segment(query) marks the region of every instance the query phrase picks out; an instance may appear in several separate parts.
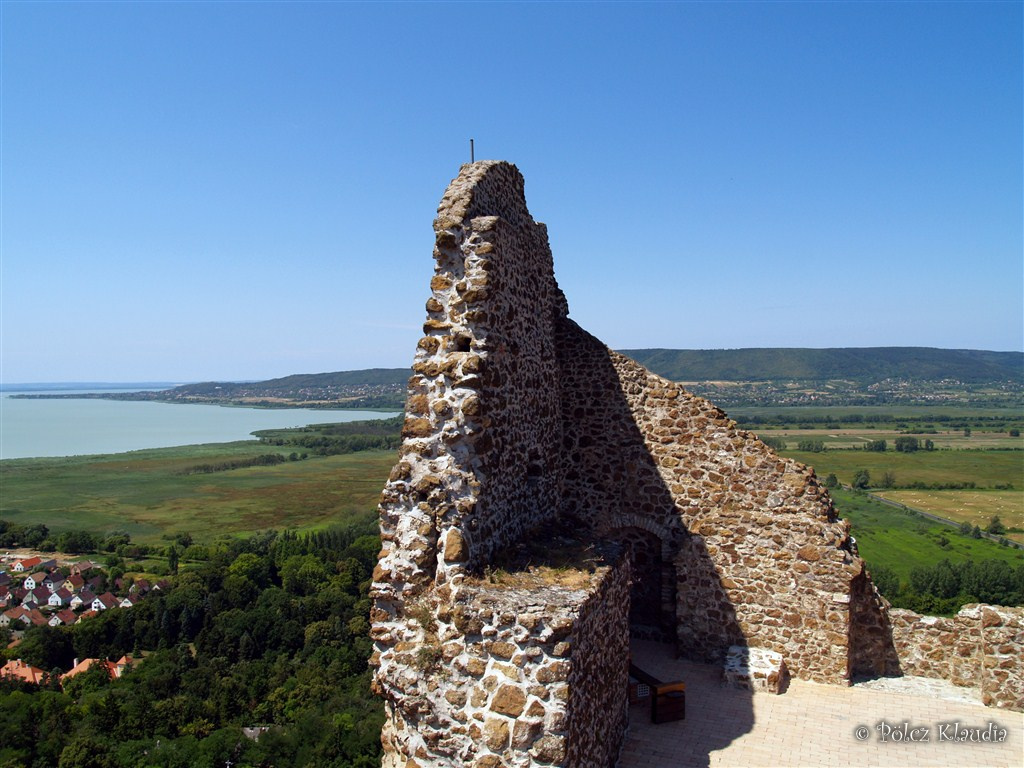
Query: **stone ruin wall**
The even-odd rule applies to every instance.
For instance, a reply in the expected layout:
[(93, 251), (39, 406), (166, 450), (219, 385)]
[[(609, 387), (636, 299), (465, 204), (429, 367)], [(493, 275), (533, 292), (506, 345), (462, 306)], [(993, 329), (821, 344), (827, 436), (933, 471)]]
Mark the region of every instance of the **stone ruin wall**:
[[(635, 567), (634, 588), (655, 581), (651, 617), (669, 631), (685, 656), (717, 662), (734, 643), (782, 653), (791, 675), (836, 684), (880, 663), (892, 675), (908, 653), (894, 654), (895, 628), (827, 494), (808, 467), (780, 457), (710, 404), (609, 349), (574, 323), (555, 280), (545, 226), (534, 222), (526, 207), (521, 174), (507, 163), (489, 161), (465, 165), (442, 199), (435, 222), (435, 272), (409, 386), (401, 454), (380, 499), (382, 550), (374, 578), (372, 615), (376, 690), (386, 699), (385, 766), (500, 766), (601, 764), (618, 750), (624, 705), (614, 706), (616, 678), (625, 676), (625, 618), (630, 602), (625, 574)], [(515, 593), (525, 610), (491, 610), (511, 594), (480, 577), (499, 556), (553, 524), (601, 543), (619, 542), (626, 559), (607, 563), (584, 589), (542, 589), (532, 596)], [(510, 714), (522, 702), (521, 725)], [(887, 642), (891, 659), (876, 655)]]
[(389, 704), (389, 719), (382, 735), (385, 752), (384, 766), (471, 766), (475, 768), (520, 768), (533, 765), (613, 765), (628, 715), (623, 694), (628, 682), (627, 670), (620, 662), (628, 653), (628, 560), (621, 558), (595, 571), (587, 583), (568, 586), (556, 584), (498, 583), (472, 579), (464, 582), (456, 597), (425, 621), (431, 625), (424, 643), (399, 643), (395, 648), (394, 662), (406, 668), (400, 696)]
[(848, 679), (850, 583), (863, 569), (863, 562), (852, 553), (846, 522), (837, 518), (829, 497), (808, 467), (777, 456), (751, 433), (739, 429), (721, 410), (606, 347), (570, 321), (562, 320), (559, 339), (561, 386), (574, 397), (563, 399), (563, 456), (567, 466), (562, 516), (594, 528), (598, 536), (614, 538), (619, 529), (637, 527), (657, 534), (675, 574), (672, 610), (679, 650), (690, 657), (719, 662), (731, 644), (745, 644), (783, 653), (791, 674), (829, 683)]
[(514, 167), (503, 163), (479, 163), (467, 166), (444, 194), (435, 223), (435, 268), (422, 339), (418, 345), (409, 386), (401, 456), (381, 497), (383, 552), (379, 566), (386, 593), (416, 592), (430, 583), (458, 582), (466, 569), (478, 569), (490, 561), (490, 555), (556, 514), (557, 476), (542, 470), (558, 463), (559, 389), (552, 328), (556, 311), (564, 311), (565, 301), (555, 282), (545, 227), (534, 222), (526, 209), (522, 177)]
[(871, 639), (859, 645), (854, 664), (856, 673), (865, 676), (913, 675), (947, 680), (958, 686), (977, 688), (985, 705), (1024, 712), (1024, 666), (1021, 661), (1024, 650), (1024, 608), (973, 604), (965, 605), (954, 617), (937, 617), (922, 615), (909, 610), (892, 608), (885, 601), (883, 611), (874, 615), (882, 620), (866, 622), (864, 636)]

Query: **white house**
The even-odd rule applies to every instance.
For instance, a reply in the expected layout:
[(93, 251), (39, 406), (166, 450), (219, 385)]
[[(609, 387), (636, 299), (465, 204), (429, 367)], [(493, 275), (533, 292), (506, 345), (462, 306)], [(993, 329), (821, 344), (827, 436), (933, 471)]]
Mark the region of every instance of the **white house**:
[(100, 611), (116, 607), (118, 607), (118, 600), (112, 593), (108, 592), (95, 598), (92, 602), (91, 607), (93, 610)]
[(67, 590), (62, 587), (51, 593), (47, 603), (50, 606), (58, 608), (70, 604), (73, 595)]
[(27, 590), (32, 591), (41, 586), (47, 575), (46, 573), (39, 571), (31, 574), (24, 579), (23, 586)]

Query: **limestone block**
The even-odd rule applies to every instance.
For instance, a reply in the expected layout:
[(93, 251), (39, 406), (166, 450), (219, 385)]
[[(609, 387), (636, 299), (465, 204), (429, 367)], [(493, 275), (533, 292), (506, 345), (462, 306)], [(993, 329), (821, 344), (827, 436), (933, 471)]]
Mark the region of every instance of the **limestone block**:
[(786, 675), (785, 663), (781, 654), (762, 648), (751, 648), (744, 646), (731, 646), (726, 657), (723, 673), (723, 680), (728, 686), (777, 694), (781, 691)]
[(519, 717), (523, 712), (525, 708), (527, 699), (523, 690), (518, 687), (511, 685), (502, 685), (494, 694), (491, 701), (490, 708), (492, 711), (512, 717)]

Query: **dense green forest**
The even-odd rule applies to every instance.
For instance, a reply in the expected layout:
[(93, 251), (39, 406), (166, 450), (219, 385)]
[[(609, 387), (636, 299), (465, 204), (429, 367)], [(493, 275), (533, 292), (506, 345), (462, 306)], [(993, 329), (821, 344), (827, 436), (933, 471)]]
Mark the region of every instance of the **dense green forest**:
[[(36, 627), (28, 630), (20, 645), (6, 654), (53, 673), (38, 686), (0, 677), (0, 768), (154, 768), (323, 766), (327, 768), (367, 768), (378, 765), (382, 705), (369, 694), (369, 584), (379, 545), (374, 523), (304, 535), (269, 532), (234, 542), (192, 570), (183, 570), (170, 590), (147, 598), (131, 609), (111, 610), (68, 628)], [(142, 660), (121, 678), (113, 679), (96, 667), (69, 680), (62, 691), (57, 675), (82, 658), (116, 659), (126, 654)], [(242, 728), (265, 727), (256, 740), (244, 734)]]
[(335, 455), (370, 450), (396, 450), (401, 442), (400, 434), (404, 416), (397, 416), (389, 419), (310, 425), (298, 428), (260, 430), (253, 433), (261, 442), (278, 447), (304, 449), (302, 456), (308, 451), (318, 455)]

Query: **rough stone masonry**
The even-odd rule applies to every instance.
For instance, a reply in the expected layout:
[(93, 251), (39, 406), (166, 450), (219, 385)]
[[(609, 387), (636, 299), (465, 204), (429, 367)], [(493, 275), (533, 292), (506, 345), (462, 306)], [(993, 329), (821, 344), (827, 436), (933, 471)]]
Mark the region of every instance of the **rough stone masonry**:
[[(372, 611), (376, 691), (385, 699), (384, 766), (473, 766), (477, 768), (614, 765), (626, 722), (629, 634), (665, 639), (690, 658), (718, 663), (733, 645), (780, 653), (789, 672), (803, 679), (845, 684), (857, 673), (900, 674), (901, 661), (916, 654), (912, 618), (900, 618), (895, 645), (887, 605), (871, 584), (848, 530), (810, 468), (779, 456), (709, 403), (614, 352), (569, 319), (567, 302), (556, 282), (546, 229), (527, 211), (522, 174), (506, 161), (466, 164), (444, 194), (434, 224), (436, 266), (408, 389), (403, 445), (380, 502), (382, 549), (374, 578)], [(1021, 646), (1019, 613), (1006, 617), (1002, 651)], [(915, 663), (933, 674), (964, 665)], [(553, 563), (555, 549), (564, 550), (565, 560)]]

